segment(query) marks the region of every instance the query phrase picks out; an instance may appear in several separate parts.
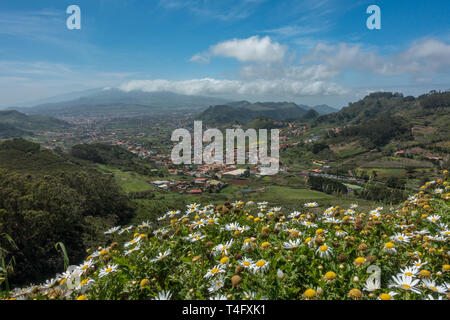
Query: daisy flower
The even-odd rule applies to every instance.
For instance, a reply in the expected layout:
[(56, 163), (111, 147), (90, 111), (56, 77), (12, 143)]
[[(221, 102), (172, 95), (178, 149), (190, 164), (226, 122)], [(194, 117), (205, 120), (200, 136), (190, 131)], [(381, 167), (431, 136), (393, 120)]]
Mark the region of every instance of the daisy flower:
[(189, 210), (197, 210), (200, 206), (199, 204), (195, 203), (191, 204), (190, 204), (186, 206), (188, 209)]
[(386, 243), (385, 244), (383, 250), (384, 252), (392, 254), (396, 254), (397, 252), (397, 250), (395, 248), (395, 244), (392, 242), (388, 242)]
[(210, 216), (212, 217), (208, 217), (203, 221), (208, 225), (218, 224), (218, 219), (214, 216)]
[(418, 285), (419, 281), (418, 279), (415, 279), (411, 277), (402, 275), (397, 275), (399, 276), (393, 276), (391, 285), (388, 287), (402, 289), (406, 291), (411, 291), (418, 294), (421, 294), (420, 290), (418, 290), (416, 286)]
[(129, 250), (125, 251), (124, 254), (126, 256), (130, 255), (132, 253), (140, 250), (140, 244), (137, 245)]
[(228, 255), (228, 249), (232, 246), (233, 242), (233, 240), (231, 240), (224, 244), (220, 244), (215, 247), (214, 250), (215, 255), (221, 254), (224, 255)]
[(414, 266), (412, 267), (407, 267), (403, 269), (400, 270), (402, 271), (398, 274), (408, 277), (413, 277), (419, 272), (419, 268)]
[(206, 236), (201, 234), (200, 232), (195, 232), (197, 233), (190, 234), (186, 237), (185, 238), (185, 239), (190, 241), (191, 242), (196, 242), (196, 241), (204, 239)]
[(150, 229), (152, 226), (150, 221), (145, 221), (141, 223), (138, 227), (139, 228), (146, 228)]
[(433, 223), (436, 223), (441, 217), (438, 215), (430, 215), (432, 216), (428, 216), (427, 219), (429, 221)]
[(136, 237), (130, 241), (125, 243), (124, 246), (126, 248), (132, 245), (138, 244), (142, 239), (141, 237)]
[(117, 232), (120, 228), (120, 226), (115, 226), (117, 227), (113, 227), (104, 232), (104, 234), (111, 234)]
[(316, 250), (316, 254), (317, 252), (321, 258), (325, 258), (326, 259), (333, 255), (333, 252), (331, 248), (325, 244), (321, 246)]
[(234, 223), (230, 223), (224, 226), (224, 230), (229, 231), (235, 231), (240, 229), (240, 227), (239, 223), (235, 222)]
[(378, 298), (376, 299), (379, 300), (395, 300), (392, 298), (400, 293), (394, 292), (396, 291), (392, 291), (388, 293), (384, 293), (380, 294)]
[(91, 259), (87, 261), (85, 261), (80, 265), (78, 266), (78, 270), (82, 272), (83, 273), (84, 273), (94, 264), (92, 260)]
[(254, 264), (253, 260), (249, 258), (243, 257), (242, 260), (239, 261), (239, 265), (241, 265), (245, 268), (249, 268)]
[(422, 282), (424, 286), (425, 286), (430, 290), (431, 290), (436, 293), (442, 294), (446, 294), (448, 290), (446, 286), (442, 285), (437, 285), (434, 280), (432, 280), (424, 279)]
[(317, 226), (318, 225), (308, 221), (303, 221), (300, 223), (308, 228), (316, 228)]
[(253, 238), (247, 238), (245, 239), (243, 244), (242, 246), (242, 250), (245, 250), (251, 248), (252, 244), (252, 242), (256, 239), (252, 237)]
[(308, 208), (311, 208), (318, 207), (318, 203), (316, 202), (312, 202), (308, 203), (305, 203), (304, 206)]
[(430, 293), (424, 300), (443, 300), (443, 297), (442, 296), (438, 296), (438, 298), (433, 297)]
[(324, 221), (322, 222), (326, 223), (337, 224), (341, 223), (341, 220), (338, 219), (333, 217), (329, 217), (322, 220)]
[(219, 277), (217, 280), (213, 280), (211, 283), (211, 285), (208, 289), (209, 293), (213, 293), (217, 291), (223, 287), (224, 285), (224, 279), (223, 277)]
[(192, 224), (193, 229), (194, 228), (195, 229), (200, 228), (205, 226), (205, 220), (201, 219), (200, 219), (196, 221)]
[(259, 260), (250, 267), (251, 269), (254, 273), (259, 272), (264, 272), (268, 269), (269, 265), (269, 262), (263, 259), (262, 259), (260, 260)]
[(172, 296), (172, 294), (170, 290), (164, 291), (166, 290), (162, 290), (162, 291), (158, 293), (159, 294), (152, 299), (153, 300), (170, 300)]
[(293, 211), (295, 212), (290, 213), (288, 217), (291, 219), (297, 218), (297, 217), (301, 215), (301, 212), (297, 211)]
[(119, 234), (119, 235), (125, 232), (129, 233), (128, 232), (134, 227), (131, 225), (126, 227), (125, 227), (117, 233)]
[(393, 240), (397, 242), (401, 242), (408, 243), (410, 241), (410, 237), (401, 233), (395, 233), (392, 237)]
[(167, 250), (163, 253), (160, 252), (157, 257), (151, 260), (150, 259), (150, 263), (156, 262), (161, 260), (165, 258), (169, 255), (170, 255), (171, 251), (169, 248), (168, 250)]
[(282, 246), (285, 249), (293, 249), (298, 247), (301, 246), (301, 240), (299, 239), (295, 239), (297, 240), (289, 240), (288, 242), (284, 242)]
[(426, 262), (422, 262), (420, 258), (418, 261), (413, 264), (414, 266), (420, 269), (422, 267), (428, 263)]
[(99, 274), (99, 278), (105, 277), (106, 276), (112, 273), (118, 272), (118, 265), (116, 264), (111, 264), (107, 266), (100, 270)]
[(218, 295), (208, 298), (211, 300), (228, 300), (226, 296), (227, 295), (216, 294)]
[(204, 278), (208, 278), (213, 277), (218, 274), (221, 273), (225, 272), (223, 265), (220, 264), (208, 270), (206, 274), (205, 273)]
[(337, 230), (335, 234), (337, 237), (345, 237), (348, 233), (342, 230)]
[(381, 288), (381, 284), (379, 279), (375, 278), (368, 278), (363, 289), (364, 290), (369, 292), (373, 292), (380, 289)]

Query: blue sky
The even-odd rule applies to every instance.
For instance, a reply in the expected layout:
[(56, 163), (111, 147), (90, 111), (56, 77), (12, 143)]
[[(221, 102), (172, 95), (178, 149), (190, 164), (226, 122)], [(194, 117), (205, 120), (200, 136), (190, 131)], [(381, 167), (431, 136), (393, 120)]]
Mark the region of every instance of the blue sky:
[[(184, 0), (85, 0), (57, 1), (5, 0), (0, 3), (0, 105), (10, 105), (75, 91), (101, 87), (117, 87), (123, 90), (169, 91), (247, 100), (286, 100), (309, 104), (325, 103), (339, 107), (377, 90), (399, 91), (415, 95), (434, 89), (443, 90), (450, 88), (450, 2), (443, 0), (426, 1), (418, 0), (372, 1), (344, 0), (242, 0)], [(82, 30), (67, 30), (66, 25), (66, 7), (74, 4), (81, 8)], [(366, 27), (367, 7), (374, 4), (381, 8), (381, 30), (370, 30)]]

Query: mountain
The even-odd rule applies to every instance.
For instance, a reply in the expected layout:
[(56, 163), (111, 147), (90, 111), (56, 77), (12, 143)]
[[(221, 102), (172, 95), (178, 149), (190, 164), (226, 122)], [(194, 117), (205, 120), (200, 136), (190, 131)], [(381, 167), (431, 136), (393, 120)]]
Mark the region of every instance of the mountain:
[(208, 124), (220, 124), (233, 123), (246, 124), (256, 118), (263, 117), (282, 121), (299, 119), (309, 111), (293, 103), (289, 102), (261, 102), (251, 103), (247, 101), (239, 101), (224, 105), (219, 105), (211, 106), (196, 117)]
[(426, 117), (430, 121), (434, 123), (436, 115), (440, 115), (441, 121), (449, 116), (450, 106), (450, 91), (444, 92), (439, 92), (433, 91), (429, 93), (422, 95), (416, 98), (412, 96), (404, 96), (400, 93), (382, 92), (372, 93), (357, 102), (351, 103), (337, 112), (330, 114), (320, 116), (317, 120), (318, 123), (333, 123), (341, 125), (349, 125), (361, 123), (365, 121), (369, 121), (381, 116), (392, 116), (396, 115), (405, 118), (411, 118), (423, 123)]
[(50, 117), (38, 115), (27, 115), (23, 113), (19, 112), (15, 110), (8, 110), (6, 111), (0, 111), (0, 123), (3, 132), (9, 131), (10, 133), (14, 133), (9, 137), (18, 137), (30, 133), (26, 131), (41, 130), (51, 130), (70, 126), (70, 124), (64, 121)]
[(321, 104), (323, 105), (317, 105), (311, 108), (320, 114), (322, 115), (327, 114), (333, 113), (338, 111), (338, 109), (336, 109), (325, 104)]
[(27, 101), (13, 106), (0, 106), (0, 110), (3, 109), (18, 109), (27, 108), (39, 105), (67, 101), (78, 99), (82, 97), (88, 96), (102, 91), (104, 88), (97, 88), (91, 89), (86, 90), (67, 93), (41, 99), (31, 101)]
[(128, 92), (113, 88), (94, 92), (94, 93), (68, 101), (42, 104), (29, 108), (20, 110), (32, 114), (41, 114), (63, 116), (94, 115), (99, 115), (104, 114), (120, 116), (127, 115), (141, 115), (148, 112), (166, 110), (169, 108), (174, 109), (188, 109), (203, 108), (214, 105), (228, 102), (224, 99), (199, 96), (183, 95), (170, 92), (146, 92), (138, 90)]
[(249, 122), (246, 126), (246, 128), (250, 128), (258, 130), (261, 129), (266, 129), (268, 130), (282, 127), (282, 124), (269, 118), (263, 117), (257, 117)]

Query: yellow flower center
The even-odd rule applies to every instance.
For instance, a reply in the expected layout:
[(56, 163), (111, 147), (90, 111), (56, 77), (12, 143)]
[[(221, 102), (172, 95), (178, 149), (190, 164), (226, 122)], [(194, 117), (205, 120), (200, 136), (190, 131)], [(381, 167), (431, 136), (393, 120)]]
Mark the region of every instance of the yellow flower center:
[(331, 271), (329, 272), (327, 272), (324, 277), (326, 278), (324, 279), (331, 280), (332, 280), (336, 278), (336, 273), (335, 273)]
[(349, 295), (353, 297), (358, 298), (362, 296), (362, 292), (358, 289), (354, 288), (356, 289), (351, 289), (349, 293)]
[(214, 268), (211, 270), (211, 274), (215, 274), (219, 272), (219, 269), (218, 268)]
[(424, 277), (428, 277), (432, 274), (427, 270), (422, 270), (418, 273)]
[(263, 260), (259, 260), (256, 264), (257, 267), (261, 267), (265, 265), (267, 263)]
[(406, 288), (406, 290), (411, 288), (412, 287), (406, 284), (404, 284), (402, 285), (405, 290)]
[(327, 251), (328, 250), (328, 246), (327, 245), (323, 245), (320, 247), (320, 251), (323, 252)]
[(226, 264), (229, 260), (229, 258), (227, 257), (223, 257), (220, 261), (221, 264)]
[(389, 242), (385, 244), (385, 247), (389, 249), (391, 249), (395, 247), (393, 243)]
[(87, 285), (88, 279), (85, 279), (81, 281), (80, 284), (82, 286), (84, 286), (86, 283)]
[(112, 271), (112, 268), (108, 268), (104, 271), (108, 273)]
[(308, 298), (312, 298), (316, 295), (316, 291), (312, 289), (308, 289), (304, 292), (304, 296)]
[(262, 248), (265, 248), (271, 245), (270, 244), (269, 242), (263, 242), (261, 245)]
[(392, 300), (392, 296), (388, 294), (384, 293), (379, 296), (381, 300)]

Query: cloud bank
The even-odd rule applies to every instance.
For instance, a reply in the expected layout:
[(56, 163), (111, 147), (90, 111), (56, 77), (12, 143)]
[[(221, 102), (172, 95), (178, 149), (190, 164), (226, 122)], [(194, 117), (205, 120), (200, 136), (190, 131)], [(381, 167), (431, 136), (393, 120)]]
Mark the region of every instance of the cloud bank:
[(262, 38), (258, 36), (253, 36), (246, 39), (234, 39), (218, 43), (218, 44), (211, 46), (208, 52), (202, 54), (200, 53), (193, 56), (189, 61), (196, 62), (200, 62), (202, 63), (209, 62), (211, 56), (217, 56), (221, 57), (234, 58), (241, 62), (273, 62), (282, 61), (284, 57), (288, 47), (272, 41), (270, 37), (266, 36)]
[(280, 96), (299, 97), (317, 95), (338, 95), (347, 93), (346, 89), (334, 83), (328, 83), (321, 81), (298, 81), (285, 79), (244, 81), (238, 80), (225, 80), (206, 78), (201, 79), (195, 79), (180, 81), (156, 80), (137, 80), (131, 81), (119, 86), (119, 89), (127, 92), (137, 90), (148, 92), (168, 91), (181, 94), (192, 95), (228, 96), (243, 96), (254, 97), (271, 95)]

